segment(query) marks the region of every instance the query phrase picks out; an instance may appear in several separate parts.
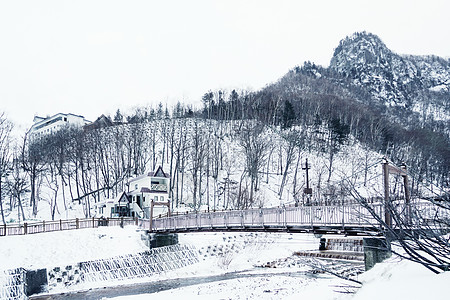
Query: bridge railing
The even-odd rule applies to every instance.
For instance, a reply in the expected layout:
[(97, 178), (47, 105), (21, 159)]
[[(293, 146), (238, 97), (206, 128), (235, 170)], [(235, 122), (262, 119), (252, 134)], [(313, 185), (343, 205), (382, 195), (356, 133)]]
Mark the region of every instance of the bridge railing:
[[(372, 218), (369, 212), (361, 206), (357, 205), (352, 206), (318, 206), (252, 209), (240, 211), (229, 211), (197, 213), (154, 219), (152, 225), (152, 229), (157, 230), (208, 228), (252, 227), (260, 227), (269, 226), (273, 227), (300, 226), (345, 226), (357, 225), (359, 226), (368, 225), (377, 226), (376, 220)], [(382, 214), (384, 207), (380, 204), (376, 204), (372, 206), (376, 212)]]
[[(272, 208), (263, 208), (238, 211), (202, 212), (176, 216), (154, 219), (152, 225), (152, 229), (157, 230), (173, 230), (209, 228), (254, 227), (263, 227), (268, 226), (275, 227), (300, 226), (379, 226), (378, 222), (367, 209), (360, 205), (350, 205), (346, 206), (315, 206)], [(412, 225), (419, 226), (427, 219), (437, 218), (435, 217), (450, 219), (450, 211), (445, 209), (440, 208), (432, 203), (416, 203), (411, 206), (415, 217)], [(370, 204), (371, 209), (382, 219), (384, 219), (384, 203)], [(394, 209), (403, 217), (406, 213), (406, 208), (404, 204), (397, 204)], [(393, 226), (397, 226), (394, 221)]]
[[(269, 226), (273, 227), (306, 226), (378, 226), (378, 222), (373, 218), (369, 211), (359, 205), (349, 206), (312, 206), (277, 208), (264, 208), (239, 211), (229, 211), (194, 213), (162, 218), (153, 219), (152, 230), (171, 230), (207, 228), (254, 227), (252, 228)], [(143, 229), (150, 229), (150, 219), (124, 218), (92, 218), (51, 221), (31, 222), (20, 224), (0, 225), (0, 236), (11, 235), (18, 235), (86, 228), (95, 228), (101, 226), (115, 226), (136, 225)], [(412, 220), (411, 225), (418, 227), (431, 224), (435, 219), (450, 221), (450, 210), (428, 202), (411, 204)], [(371, 204), (371, 208), (383, 219), (384, 215), (384, 204)], [(395, 208), (402, 217), (406, 214), (407, 209), (404, 203), (393, 204)], [(393, 225), (397, 226), (394, 220)]]

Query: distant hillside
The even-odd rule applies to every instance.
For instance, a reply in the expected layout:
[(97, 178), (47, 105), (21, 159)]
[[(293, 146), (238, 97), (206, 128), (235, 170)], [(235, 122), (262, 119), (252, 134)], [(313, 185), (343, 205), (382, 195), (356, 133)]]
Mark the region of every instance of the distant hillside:
[(367, 33), (357, 33), (340, 41), (331, 60), (330, 67), (326, 68), (307, 62), (302, 66), (295, 67), (279, 80), (246, 98), (246, 107), (250, 107), (244, 117), (256, 118), (265, 123), (284, 127), (290, 124), (333, 127), (337, 130), (345, 128), (363, 144), (399, 163), (404, 162), (424, 177), (431, 176), (438, 179), (443, 186), (449, 186), (450, 158), (450, 61), (434, 56), (411, 56), (394, 54), (377, 36)]

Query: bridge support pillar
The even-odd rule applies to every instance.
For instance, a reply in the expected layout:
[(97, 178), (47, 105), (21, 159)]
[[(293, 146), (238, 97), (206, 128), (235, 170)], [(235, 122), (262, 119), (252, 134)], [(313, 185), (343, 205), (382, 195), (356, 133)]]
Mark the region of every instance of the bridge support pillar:
[(319, 249), (320, 250), (322, 251), (327, 250), (326, 247), (326, 238), (320, 238), (320, 242)]
[(169, 234), (161, 233), (145, 233), (147, 234), (143, 234), (141, 238), (150, 249), (155, 248), (178, 244), (178, 234), (174, 233), (167, 233)]
[(370, 269), (377, 263), (381, 262), (387, 258), (391, 256), (390, 242), (383, 238), (379, 238), (369, 237), (367, 238), (363, 238), (364, 255), (365, 269), (366, 271)]
[(25, 273), (25, 295), (30, 296), (34, 294), (45, 292), (48, 284), (47, 271), (46, 269), (40, 269), (36, 270), (26, 270)]

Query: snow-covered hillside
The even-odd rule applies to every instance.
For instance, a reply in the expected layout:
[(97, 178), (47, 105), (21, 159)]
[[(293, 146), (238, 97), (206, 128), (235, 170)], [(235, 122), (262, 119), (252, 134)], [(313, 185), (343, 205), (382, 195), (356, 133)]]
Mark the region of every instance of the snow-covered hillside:
[[(25, 219), (51, 219), (53, 211), (55, 220), (87, 216), (86, 206), (89, 199), (90, 216), (96, 216), (95, 202), (113, 198), (127, 188), (125, 174), (115, 177), (115, 163), (128, 160), (126, 150), (132, 147), (141, 147), (139, 161), (144, 162), (136, 169), (147, 172), (154, 167), (162, 166), (166, 173), (171, 174), (173, 211), (183, 211), (195, 209), (206, 210), (234, 209), (248, 207), (270, 207), (305, 203), (309, 200), (303, 192), (306, 185), (305, 163), (308, 158), (309, 170), (309, 184), (313, 191), (311, 200), (318, 204), (330, 205), (352, 200), (344, 189), (343, 184), (351, 184), (361, 188), (361, 193), (370, 197), (379, 196), (381, 180), (375, 179), (381, 174), (380, 155), (363, 146), (350, 136), (339, 148), (331, 153), (327, 149), (330, 137), (329, 128), (294, 127), (288, 130), (283, 130), (278, 127), (267, 127), (257, 136), (264, 148), (260, 158), (257, 177), (258, 183), (256, 191), (250, 197), (251, 179), (248, 172), (248, 160), (242, 135), (242, 126), (248, 121), (237, 121), (225, 122), (197, 119), (173, 119), (175, 120), (153, 121), (140, 124), (127, 124), (100, 129), (96, 134), (100, 134), (107, 143), (103, 145), (109, 153), (109, 157), (97, 159), (96, 163), (103, 168), (111, 168), (108, 179), (103, 171), (96, 175), (95, 170), (85, 170), (88, 181), (82, 184), (95, 188), (97, 175), (100, 185), (122, 176), (123, 180), (111, 189), (96, 193), (79, 201), (70, 201), (76, 190), (83, 191), (83, 185), (77, 188), (73, 171), (66, 176), (64, 185), (58, 175), (52, 181), (44, 180), (46, 175), (42, 175), (37, 193), (39, 199), (37, 216), (33, 217), (29, 201), (23, 201), (25, 214)], [(116, 151), (114, 137), (119, 131), (126, 141), (137, 130), (143, 142), (124, 146), (124, 152)], [(16, 222), (22, 211), (17, 208), (11, 211), (6, 209), (7, 222)], [(198, 171), (194, 174), (192, 159), (195, 155), (201, 155), (201, 164)], [(201, 152), (195, 153), (194, 142), (197, 138), (200, 144)], [(173, 142), (167, 141), (167, 136), (162, 134), (162, 127), (172, 136)], [(180, 153), (177, 143), (182, 143), (184, 153)], [(71, 163), (67, 162), (67, 168), (74, 168)], [(55, 184), (59, 185), (59, 190), (55, 190)], [(56, 206), (53, 199), (56, 194)], [(196, 203), (194, 207), (194, 191)], [(184, 161), (185, 166), (179, 166)]]

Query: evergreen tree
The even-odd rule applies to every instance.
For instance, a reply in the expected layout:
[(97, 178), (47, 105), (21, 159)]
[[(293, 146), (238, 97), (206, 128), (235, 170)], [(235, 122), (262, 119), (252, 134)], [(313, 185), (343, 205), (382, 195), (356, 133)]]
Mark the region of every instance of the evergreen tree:
[(120, 111), (120, 109), (117, 109), (116, 113), (114, 117), (114, 122), (118, 123), (120, 123), (118, 124), (123, 123), (123, 116)]
[(282, 128), (285, 129), (289, 128), (292, 126), (295, 119), (295, 112), (292, 103), (289, 101), (285, 101), (284, 106), (284, 108), (282, 118)]

